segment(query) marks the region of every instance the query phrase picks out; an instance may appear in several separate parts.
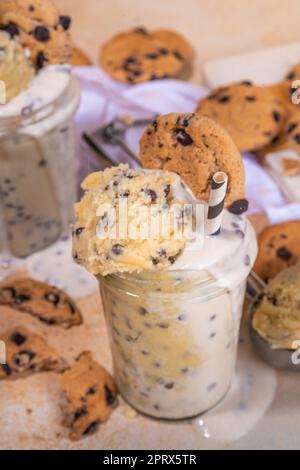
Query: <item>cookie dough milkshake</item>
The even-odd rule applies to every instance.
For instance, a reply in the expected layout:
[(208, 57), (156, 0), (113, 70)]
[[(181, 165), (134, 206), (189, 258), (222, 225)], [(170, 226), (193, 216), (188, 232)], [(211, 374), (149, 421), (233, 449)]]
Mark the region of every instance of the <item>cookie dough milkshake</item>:
[[(159, 418), (178, 419), (192, 417), (210, 408), (224, 397), (229, 388), (234, 371), (240, 320), (247, 276), (256, 258), (256, 238), (252, 227), (240, 210), (241, 203), (236, 201), (224, 213), (221, 232), (215, 236), (191, 237), (190, 226), (196, 206), (201, 205), (205, 214), (208, 204), (196, 200), (193, 194), (180, 177), (172, 172), (156, 170), (131, 170), (125, 165), (89, 175), (82, 186), (86, 194), (75, 207), (76, 217), (73, 233), (73, 255), (75, 260), (83, 265), (99, 279), (104, 308), (111, 344), (116, 382), (120, 392), (130, 404), (143, 413)], [(143, 216), (138, 216), (137, 207), (150, 210), (150, 226), (156, 225), (156, 218), (168, 216), (175, 222), (167, 233), (160, 232), (156, 238), (123, 238), (113, 231), (120, 226), (120, 201), (125, 199), (128, 209), (129, 223), (141, 229), (145, 220)], [(203, 224), (197, 222), (193, 226), (194, 235), (203, 230)], [(229, 192), (232, 196), (235, 192), (233, 176)], [(182, 235), (180, 239), (174, 227), (180, 227)]]
[(68, 226), (72, 217), (72, 205), (75, 199), (75, 143), (73, 117), (79, 102), (79, 87), (70, 73), (70, 67), (65, 64), (71, 60), (72, 50), (69, 33), (70, 19), (60, 15), (51, 1), (22, 1), (17, 0), (0, 3), (0, 77), (5, 89), (5, 104), (0, 104), (0, 222), (4, 230), (1, 238), (0, 251), (6, 251), (17, 257), (24, 257), (53, 243)]

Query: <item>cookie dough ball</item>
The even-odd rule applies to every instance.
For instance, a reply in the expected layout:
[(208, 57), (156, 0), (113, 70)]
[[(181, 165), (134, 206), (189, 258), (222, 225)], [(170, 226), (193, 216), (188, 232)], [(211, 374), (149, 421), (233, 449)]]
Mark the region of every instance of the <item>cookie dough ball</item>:
[(10, 38), (8, 34), (4, 32), (0, 32), (0, 80), (4, 82), (5, 86), (6, 102), (8, 102), (28, 87), (33, 77), (33, 68), (27, 58), (24, 50), (18, 42)]
[[(189, 236), (184, 229), (184, 224), (188, 222), (188, 216), (183, 218), (184, 204), (189, 202), (181, 196), (183, 192), (181, 179), (175, 174), (168, 172), (148, 172), (138, 169), (132, 170), (126, 165), (121, 165), (115, 168), (109, 168), (104, 171), (90, 174), (81, 185), (85, 192), (81, 201), (75, 205), (76, 221), (73, 231), (73, 257), (78, 263), (83, 264), (91, 273), (104, 275), (125, 272), (137, 272), (148, 269), (154, 269), (167, 268), (173, 264), (183, 248)], [(170, 223), (165, 232), (158, 230), (151, 235), (149, 231), (150, 227), (158, 227), (169, 216)], [(120, 203), (128, 210), (127, 229), (121, 214)]]
[(215, 120), (225, 127), (232, 137), (240, 151), (255, 151), (269, 144), (279, 133), (284, 122), (286, 111), (280, 100), (266, 87), (256, 86), (252, 85), (251, 82), (247, 81), (230, 85), (213, 90), (211, 94), (199, 102), (196, 111), (198, 113), (209, 117)]
[(92, 61), (91, 60), (86, 53), (79, 48), (78, 47), (74, 47), (73, 49), (72, 58), (71, 62), (73, 66), (88, 66), (92, 65)]
[(271, 280), (263, 293), (263, 297), (255, 312), (252, 320), (252, 324), (255, 330), (264, 338), (269, 341), (274, 348), (297, 349), (297, 346), (293, 346), (293, 342), (300, 339), (300, 263), (296, 265), (288, 268), (282, 271)]
[(228, 176), (228, 187), (225, 205), (227, 207), (244, 198), (245, 183), (243, 163), (239, 152), (231, 137), (220, 125), (211, 119), (195, 114), (184, 114), (173, 113), (160, 116), (145, 130), (140, 142), (140, 148), (141, 162), (145, 168), (166, 170), (178, 173), (200, 200), (208, 201), (212, 177), (218, 171), (224, 171)]
[(51, 0), (9, 0), (0, 6), (0, 29), (4, 30), (9, 33), (12, 37), (18, 37), (24, 48), (28, 48), (31, 53), (30, 59), (38, 69), (48, 64), (70, 63), (72, 54), (72, 45), (69, 30), (71, 23), (70, 17), (61, 15)]
[(178, 33), (174, 31), (163, 29), (149, 31), (144, 28), (136, 28), (136, 29), (123, 33), (118, 34), (103, 45), (100, 56), (100, 62), (104, 70), (114, 79), (122, 82), (131, 84), (144, 82), (151, 80), (176, 77), (180, 77), (190, 66), (193, 55), (192, 49), (188, 42)]
[(299, 241), (300, 227), (300, 220), (295, 220), (266, 227), (260, 234), (258, 238), (258, 255), (253, 269), (260, 277), (266, 281), (274, 276), (279, 272), (291, 265), (295, 265), (299, 259), (300, 261), (300, 245)]

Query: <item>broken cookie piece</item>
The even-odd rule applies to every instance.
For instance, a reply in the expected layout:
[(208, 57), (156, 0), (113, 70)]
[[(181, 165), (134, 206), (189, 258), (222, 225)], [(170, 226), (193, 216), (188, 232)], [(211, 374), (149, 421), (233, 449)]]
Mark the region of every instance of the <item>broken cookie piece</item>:
[(41, 321), (49, 325), (58, 325), (64, 328), (68, 328), (82, 323), (82, 317), (78, 308), (72, 299), (64, 292), (57, 288), (41, 282), (27, 278), (0, 283), (0, 305), (6, 305), (22, 312), (28, 313), (37, 318)]
[(64, 394), (64, 402), (63, 407), (64, 417), (63, 424), (71, 429), (69, 435), (71, 440), (76, 440), (96, 432), (100, 424), (106, 421), (117, 404), (117, 390), (112, 377), (102, 366), (94, 361), (90, 352), (83, 352), (77, 359), (74, 365), (63, 374), (60, 379), (60, 383)]
[(62, 372), (67, 368), (67, 364), (63, 358), (51, 347), (47, 344), (43, 337), (30, 331), (23, 327), (16, 327), (5, 332), (0, 338), (5, 343), (6, 357), (6, 364), (0, 364), (0, 380), (7, 379), (16, 379), (23, 378), (34, 373), (48, 371)]

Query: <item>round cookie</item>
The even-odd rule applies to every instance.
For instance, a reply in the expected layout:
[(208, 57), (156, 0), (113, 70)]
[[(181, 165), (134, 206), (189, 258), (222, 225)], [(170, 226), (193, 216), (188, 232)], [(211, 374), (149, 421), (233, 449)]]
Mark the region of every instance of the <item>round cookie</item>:
[(261, 233), (258, 238), (258, 255), (253, 269), (262, 279), (267, 280), (274, 277), (279, 272), (287, 267), (295, 264), (300, 258), (300, 245), (299, 241), (300, 225), (300, 219), (266, 227)]
[(160, 116), (145, 130), (140, 142), (140, 153), (142, 165), (149, 169), (161, 169), (178, 173), (189, 186), (199, 199), (207, 201), (209, 197), (211, 179), (215, 172), (220, 171), (227, 173), (229, 180), (225, 206), (228, 207), (244, 198), (245, 181), (243, 163), (239, 152), (231, 137), (220, 125), (209, 118), (195, 114), (184, 114), (173, 113)]
[(103, 68), (110, 76), (116, 80), (126, 83), (134, 84), (156, 79), (179, 77), (189, 66), (193, 55), (191, 46), (187, 42), (181, 35), (173, 31), (161, 29), (150, 32), (144, 28), (136, 28), (136, 29), (116, 35), (103, 45), (100, 55), (100, 62)]
[(265, 87), (251, 85), (251, 82), (245, 81), (216, 89), (207, 97), (200, 101), (197, 107), (196, 112), (214, 119), (225, 127), (232, 137), (240, 151), (252, 151), (260, 149), (269, 143), (274, 137), (278, 135), (283, 124), (286, 112), (283, 106), (273, 93)]
[(84, 51), (77, 47), (74, 47), (73, 50), (71, 64), (74, 66), (88, 66), (92, 65), (92, 61), (90, 59), (85, 53)]
[(5, 5), (0, 6), (0, 28), (8, 32), (13, 37), (18, 37), (23, 47), (27, 48), (31, 51), (30, 59), (38, 69), (47, 64), (67, 63), (70, 62), (72, 53), (72, 45), (69, 31), (71, 20), (69, 16), (60, 15), (52, 0), (8, 0)]

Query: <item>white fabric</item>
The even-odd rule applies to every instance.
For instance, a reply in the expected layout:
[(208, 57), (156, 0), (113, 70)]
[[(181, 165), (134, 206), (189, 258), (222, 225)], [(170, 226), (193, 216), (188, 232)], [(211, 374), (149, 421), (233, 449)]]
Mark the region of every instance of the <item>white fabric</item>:
[[(133, 86), (129, 86), (112, 81), (101, 69), (94, 67), (78, 67), (73, 70), (80, 82), (82, 95), (81, 102), (76, 118), (78, 130), (80, 134), (84, 131), (91, 131), (105, 124), (117, 116), (126, 115), (136, 118), (152, 117), (156, 114), (163, 114), (171, 112), (193, 112), (198, 100), (205, 96), (208, 92), (204, 87), (176, 80), (159, 80)], [(282, 194), (270, 176), (256, 161), (252, 154), (244, 154), (244, 159), (246, 174), (246, 195), (250, 202), (249, 213), (265, 212), (272, 223), (300, 218), (300, 202), (286, 203)], [(101, 168), (98, 159), (81, 140), (80, 181), (88, 174)], [(131, 148), (138, 154), (139, 146), (139, 140), (144, 128), (135, 128), (127, 132), (126, 139)], [(129, 160), (125, 153), (117, 147), (106, 146), (104, 147), (108, 154), (112, 156), (116, 162), (129, 161), (133, 167), (137, 165)]]

